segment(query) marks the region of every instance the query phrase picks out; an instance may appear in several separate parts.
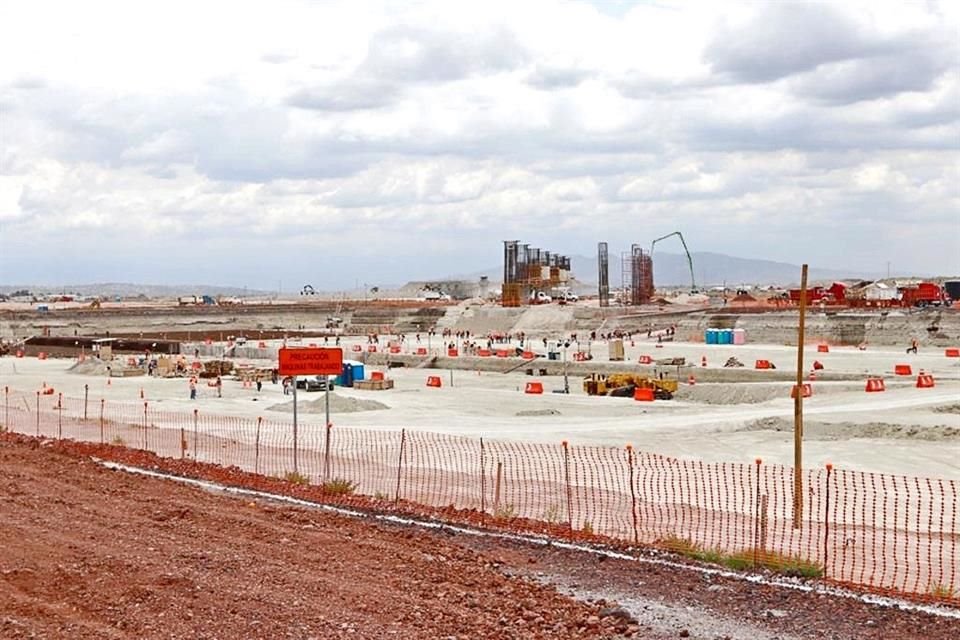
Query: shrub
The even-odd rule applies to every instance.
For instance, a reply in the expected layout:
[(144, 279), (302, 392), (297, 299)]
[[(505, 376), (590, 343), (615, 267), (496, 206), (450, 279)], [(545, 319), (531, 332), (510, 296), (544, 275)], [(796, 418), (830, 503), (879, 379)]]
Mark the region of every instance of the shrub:
[(956, 592), (949, 585), (945, 585), (940, 582), (930, 586), (930, 594), (934, 597), (940, 599), (951, 599), (956, 597)]
[(309, 481), (307, 477), (297, 472), (289, 472), (284, 476), (284, 480), (292, 484), (305, 485), (309, 484)]
[(335, 478), (322, 483), (322, 490), (326, 493), (337, 495), (346, 495), (353, 494), (357, 486), (352, 481), (341, 478)]
[(120, 447), (126, 446), (126, 442), (125, 441), (121, 436), (117, 435), (111, 440), (111, 444), (115, 445), (116, 446), (122, 446)]
[(510, 520), (515, 519), (517, 515), (513, 504), (505, 504), (507, 505), (502, 505), (496, 508), (494, 512), (494, 518), (498, 520)]

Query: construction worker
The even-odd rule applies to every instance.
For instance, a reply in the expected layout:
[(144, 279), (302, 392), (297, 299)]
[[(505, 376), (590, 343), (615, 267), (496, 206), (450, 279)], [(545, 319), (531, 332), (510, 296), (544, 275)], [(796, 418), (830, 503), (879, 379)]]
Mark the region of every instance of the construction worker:
[(215, 383), (215, 385), (217, 392), (217, 396), (218, 398), (222, 398), (222, 380), (220, 376), (217, 376)]
[(916, 338), (915, 338), (911, 340), (911, 345), (908, 349), (907, 347), (906, 353), (910, 353), (917, 354), (918, 352), (918, 342)]
[(197, 393), (197, 389), (196, 378), (191, 377), (189, 381), (189, 385), (190, 397), (191, 400), (196, 400)]

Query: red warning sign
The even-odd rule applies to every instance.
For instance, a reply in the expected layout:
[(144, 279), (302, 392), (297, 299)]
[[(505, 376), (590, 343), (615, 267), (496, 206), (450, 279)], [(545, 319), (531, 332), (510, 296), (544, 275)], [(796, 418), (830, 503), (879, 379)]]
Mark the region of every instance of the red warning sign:
[(284, 376), (319, 375), (340, 375), (342, 371), (343, 357), (342, 349), (338, 348), (279, 348), (279, 374)]

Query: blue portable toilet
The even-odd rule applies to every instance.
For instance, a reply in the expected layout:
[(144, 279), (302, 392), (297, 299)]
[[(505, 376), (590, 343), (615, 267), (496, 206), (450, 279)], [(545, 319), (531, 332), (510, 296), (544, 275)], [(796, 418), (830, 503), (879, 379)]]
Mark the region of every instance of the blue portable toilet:
[(343, 387), (353, 387), (353, 365), (348, 362), (344, 362), (342, 368), (341, 374), (335, 383)]
[(718, 330), (711, 328), (706, 330), (705, 340), (707, 344), (718, 344)]
[(364, 363), (354, 362), (352, 364), (352, 371), (353, 381), (359, 381), (365, 379), (365, 372)]

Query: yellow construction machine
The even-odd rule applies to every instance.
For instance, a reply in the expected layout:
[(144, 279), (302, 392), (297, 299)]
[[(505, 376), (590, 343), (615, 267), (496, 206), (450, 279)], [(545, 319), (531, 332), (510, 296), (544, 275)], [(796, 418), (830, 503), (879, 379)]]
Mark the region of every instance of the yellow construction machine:
[(583, 378), (583, 390), (589, 395), (606, 395), (618, 397), (632, 397), (636, 388), (643, 388), (654, 389), (654, 398), (665, 400), (672, 399), (678, 388), (678, 382), (672, 379), (654, 378), (641, 374), (627, 373), (616, 373), (612, 374), (591, 374)]

